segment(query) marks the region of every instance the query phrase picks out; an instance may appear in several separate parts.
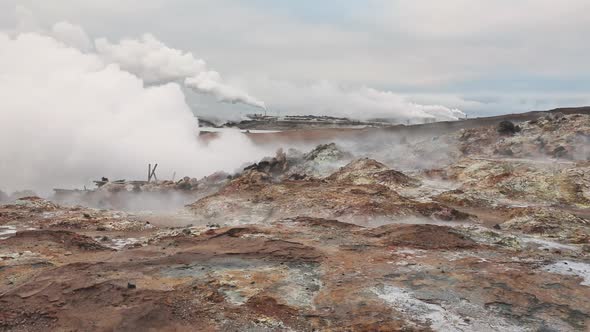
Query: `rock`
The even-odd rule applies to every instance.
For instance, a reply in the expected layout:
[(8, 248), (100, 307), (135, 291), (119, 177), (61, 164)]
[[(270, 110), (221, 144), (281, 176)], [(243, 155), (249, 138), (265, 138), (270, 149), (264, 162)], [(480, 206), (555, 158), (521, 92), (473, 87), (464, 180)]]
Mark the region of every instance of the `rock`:
[(398, 187), (415, 187), (420, 185), (420, 181), (410, 177), (399, 171), (389, 169), (387, 166), (373, 159), (364, 158), (353, 161), (328, 177), (327, 180), (340, 183), (361, 184), (380, 184), (388, 187), (394, 189)]
[(308, 153), (304, 154), (299, 153), (298, 151), (290, 150), (287, 157), (290, 167), (286, 174), (288, 178), (293, 176), (297, 179), (301, 179), (304, 177), (309, 177), (322, 178), (329, 175), (350, 160), (352, 156), (350, 153), (343, 151), (334, 143), (319, 145)]
[(562, 146), (557, 146), (552, 152), (553, 157), (556, 158), (561, 158), (565, 157), (568, 153), (568, 152), (566, 148)]
[(510, 121), (504, 120), (506, 121), (501, 121), (498, 125), (497, 129), (498, 133), (502, 134), (503, 135), (512, 135), (520, 131), (522, 129), (521, 128)]
[(497, 154), (505, 156), (513, 156), (514, 154), (514, 153), (511, 148), (507, 147), (503, 147), (505, 148), (498, 149), (494, 151)]
[(288, 169), (289, 165), (286, 154), (284, 153), (282, 149), (278, 149), (274, 158), (264, 159), (258, 163), (253, 164), (244, 168), (244, 171), (255, 171), (268, 174), (269, 176), (276, 177), (282, 175)]

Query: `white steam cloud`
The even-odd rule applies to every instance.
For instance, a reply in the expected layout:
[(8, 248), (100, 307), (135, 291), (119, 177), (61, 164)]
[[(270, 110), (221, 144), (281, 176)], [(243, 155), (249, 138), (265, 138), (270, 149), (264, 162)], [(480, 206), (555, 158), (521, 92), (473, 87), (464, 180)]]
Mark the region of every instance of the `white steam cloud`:
[(114, 44), (103, 38), (95, 40), (96, 51), (107, 61), (119, 64), (122, 68), (142, 78), (148, 83), (157, 83), (175, 81), (184, 81), (185, 85), (197, 92), (213, 95), (221, 102), (241, 103), (265, 109), (265, 104), (241, 90), (225, 83), (218, 72), (208, 69), (205, 61), (196, 58), (190, 53), (168, 47), (150, 34), (144, 34), (139, 40), (123, 39), (118, 44)]
[(57, 23), (53, 25), (51, 33), (53, 37), (66, 44), (73, 47), (85, 52), (89, 51), (93, 48), (92, 43), (89, 37), (83, 29), (79, 26), (66, 22), (62, 21)]
[(405, 96), (389, 91), (383, 91), (367, 87), (353, 88), (342, 87), (327, 81), (318, 82), (311, 84), (297, 85), (289, 82), (265, 79), (248, 80), (248, 87), (266, 100), (272, 109), (280, 110), (282, 114), (307, 114), (340, 116), (355, 119), (367, 120), (379, 118), (396, 120), (401, 122), (418, 123), (429, 121), (451, 121), (465, 118), (465, 113), (458, 109), (439, 105), (425, 105), (413, 102)]
[[(54, 187), (75, 187), (102, 176), (131, 179), (143, 179), (147, 163), (159, 162), (158, 173), (161, 179), (171, 178), (173, 173), (198, 177), (220, 170), (232, 171), (247, 161), (258, 159), (270, 153), (256, 148), (245, 136), (234, 132), (224, 133), (221, 138), (204, 145), (198, 141), (198, 122), (187, 105), (180, 86), (176, 83), (145, 86), (144, 81), (128, 71), (122, 70), (130, 64), (114, 65), (102, 56), (91, 51), (85, 53), (70, 45), (88, 48), (83, 32), (70, 25), (60, 24), (46, 34), (36, 32), (12, 34), (0, 33), (0, 186), (7, 191), (28, 188), (47, 193)], [(139, 57), (145, 65), (134, 70), (148, 69), (160, 74), (168, 73), (167, 79), (184, 73), (175, 71), (174, 66), (159, 57)], [(185, 54), (186, 66), (201, 64)], [(165, 68), (156, 71), (158, 64)]]

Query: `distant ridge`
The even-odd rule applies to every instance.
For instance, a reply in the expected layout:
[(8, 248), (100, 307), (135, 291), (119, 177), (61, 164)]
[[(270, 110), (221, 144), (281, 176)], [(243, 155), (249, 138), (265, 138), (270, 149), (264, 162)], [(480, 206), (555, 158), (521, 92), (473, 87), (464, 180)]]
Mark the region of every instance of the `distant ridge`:
[(543, 111), (532, 111), (521, 113), (507, 114), (487, 117), (483, 117), (452, 121), (438, 122), (426, 124), (420, 124), (405, 126), (398, 126), (387, 128), (385, 129), (404, 132), (407, 131), (414, 131), (418, 130), (422, 131), (430, 131), (438, 133), (442, 133), (452, 131), (477, 127), (495, 125), (502, 121), (507, 121), (520, 122), (533, 120), (551, 114), (559, 113), (566, 114), (590, 114), (590, 106), (584, 106), (582, 107), (577, 107), (559, 108)]
[(537, 119), (550, 114), (560, 113), (565, 114), (590, 114), (590, 106), (578, 107), (560, 108), (544, 111), (532, 111), (523, 113), (509, 114), (452, 121), (410, 125), (393, 125), (381, 127), (349, 128), (318, 128), (311, 126), (294, 130), (288, 130), (272, 133), (246, 133), (254, 142), (262, 144), (270, 142), (276, 143), (280, 141), (287, 142), (311, 142), (315, 143), (328, 142), (341, 138), (348, 139), (363, 139), (379, 133), (388, 134), (398, 134), (410, 137), (415, 136), (437, 136), (463, 129), (467, 129), (485, 126), (494, 126), (505, 120), (516, 122), (523, 122)]

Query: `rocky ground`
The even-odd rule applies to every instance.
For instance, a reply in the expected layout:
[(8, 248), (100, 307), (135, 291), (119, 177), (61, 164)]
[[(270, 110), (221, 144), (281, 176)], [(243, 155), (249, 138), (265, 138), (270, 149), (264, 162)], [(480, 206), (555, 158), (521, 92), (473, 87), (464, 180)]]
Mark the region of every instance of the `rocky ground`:
[(585, 331), (590, 330), (590, 115), (551, 115), (525, 122), (457, 130), (440, 135), (382, 136), (359, 142), (342, 141), (317, 146), (308, 152), (286, 149), (233, 175), (196, 183), (190, 189), (200, 198), (175, 214), (157, 215), (59, 205), (37, 197), (26, 197), (0, 207), (0, 330), (13, 331), (213, 331)]

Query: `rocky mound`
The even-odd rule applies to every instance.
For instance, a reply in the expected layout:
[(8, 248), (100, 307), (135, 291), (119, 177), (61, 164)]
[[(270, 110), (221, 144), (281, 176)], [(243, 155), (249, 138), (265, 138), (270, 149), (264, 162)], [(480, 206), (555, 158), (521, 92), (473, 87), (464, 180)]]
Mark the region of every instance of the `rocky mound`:
[[(286, 179), (272, 172), (279, 164), (281, 169), (292, 167), (289, 161), (281, 156), (268, 163), (260, 163), (250, 166), (217, 193), (203, 198), (187, 207), (201, 220), (214, 220), (219, 223), (256, 223), (307, 215), (322, 218), (364, 222), (374, 218), (404, 216), (422, 216), (444, 220), (463, 220), (469, 216), (436, 203), (418, 202), (400, 195), (395, 189), (399, 188), (420, 186), (420, 181), (395, 170), (391, 170), (380, 162), (370, 159), (358, 159), (341, 168), (323, 180), (312, 177), (305, 177), (296, 180)], [(343, 157), (343, 154), (335, 152), (335, 145), (325, 145), (317, 148), (301, 160), (314, 162), (323, 155)]]
[(528, 208), (518, 208), (512, 210), (507, 221), (501, 224), (502, 229), (514, 230), (529, 234), (534, 234), (561, 240), (566, 240), (571, 243), (575, 243), (590, 244), (590, 220), (584, 219), (568, 212), (550, 208), (532, 207)]
[(28, 196), (26, 197), (22, 197), (16, 200), (14, 204), (8, 205), (9, 208), (20, 210), (25, 210), (29, 212), (38, 213), (54, 211), (61, 209), (60, 206), (52, 202), (36, 196)]
[(345, 163), (353, 158), (351, 154), (342, 150), (334, 143), (322, 144), (305, 154), (302, 154), (295, 150), (290, 150), (289, 152), (288, 159), (291, 166), (287, 173), (287, 177), (294, 179), (299, 179), (309, 177), (322, 178), (332, 173)]
[(125, 212), (77, 207), (66, 207), (38, 197), (30, 197), (18, 200), (15, 204), (4, 205), (0, 205), (0, 225), (17, 223), (23, 227), (41, 228), (78, 230), (81, 229), (89, 230), (116, 231), (139, 231), (154, 228), (149, 222), (142, 220), (136, 216)]
[(32, 243), (38, 245), (42, 245), (42, 242), (47, 242), (55, 244), (68, 250), (98, 251), (111, 249), (100, 244), (91, 238), (71, 231), (51, 230), (33, 230), (17, 232), (14, 236), (4, 240), (3, 245), (13, 245), (17, 246), (21, 244)]
[(590, 160), (590, 115), (582, 114), (563, 115), (555, 112), (537, 120), (526, 121), (517, 125), (511, 122), (501, 122), (498, 127), (485, 127), (462, 130), (458, 135), (459, 149), (466, 155), (472, 155), (529, 158), (555, 158), (573, 160)]
[(307, 262), (320, 260), (322, 255), (318, 251), (311, 247), (295, 242), (282, 240), (264, 236), (264, 233), (260, 233), (248, 228), (231, 228), (220, 233), (209, 237), (203, 240), (196, 245), (193, 249), (202, 249), (201, 251), (211, 250), (213, 247), (216, 254), (235, 255), (240, 255), (244, 257), (260, 257), (268, 259), (277, 259), (283, 261), (290, 261)]
[(583, 207), (590, 205), (590, 168), (581, 164), (567, 163), (556, 163), (531, 160), (517, 160), (513, 161), (478, 158), (465, 158), (446, 168), (443, 177), (460, 184), (458, 189), (439, 195), (439, 201), (466, 206), (478, 206), (494, 204), (505, 204), (510, 201), (518, 201), (530, 203), (549, 203)]
[(402, 225), (395, 224), (391, 225), (387, 225), (366, 231), (366, 235), (378, 238), (383, 245), (390, 246), (394, 246), (409, 247), (423, 249), (459, 249), (472, 248), (476, 246), (476, 242), (457, 232), (450, 227), (433, 225)]
[[(241, 186), (229, 186), (218, 193), (204, 198), (188, 206), (195, 216), (204, 220), (212, 219), (219, 223), (252, 222), (265, 222), (275, 219), (291, 218), (301, 215), (311, 215), (321, 218), (363, 222), (380, 217), (421, 216), (450, 220), (465, 219), (466, 215), (454, 212), (454, 210), (436, 203), (422, 203), (408, 199), (382, 185), (376, 184), (364, 184), (360, 185), (335, 183), (328, 181), (284, 181), (280, 183), (272, 183)], [(243, 183), (237, 179), (238, 183)]]
[(231, 180), (227, 185), (220, 190), (220, 192), (230, 192), (242, 190), (256, 190), (261, 188), (273, 182), (273, 178), (268, 173), (260, 171), (256, 169), (250, 169), (245, 171), (240, 175)]
[(240, 177), (249, 172), (253, 172), (264, 173), (274, 180), (279, 181), (285, 179), (299, 180), (307, 178), (320, 178), (325, 177), (352, 158), (350, 154), (339, 149), (333, 142), (329, 144), (322, 144), (305, 154), (295, 149), (290, 149), (286, 154), (281, 148), (277, 151), (275, 157), (269, 158), (265, 158), (259, 162), (245, 167), (242, 174), (237, 174), (233, 177)]
[(347, 183), (356, 185), (369, 184), (378, 184), (386, 186), (390, 188), (405, 187), (411, 186), (414, 187), (420, 185), (420, 181), (410, 177), (398, 171), (389, 169), (387, 166), (373, 159), (364, 158), (353, 161), (328, 177), (326, 180), (341, 183)]
[(311, 217), (301, 216), (295, 218), (279, 220), (277, 223), (282, 224), (294, 224), (298, 226), (305, 227), (317, 228), (321, 229), (340, 230), (345, 230), (349, 231), (363, 228), (359, 226), (354, 224), (341, 222), (337, 220), (333, 220)]

